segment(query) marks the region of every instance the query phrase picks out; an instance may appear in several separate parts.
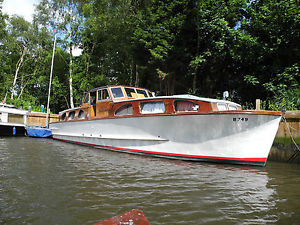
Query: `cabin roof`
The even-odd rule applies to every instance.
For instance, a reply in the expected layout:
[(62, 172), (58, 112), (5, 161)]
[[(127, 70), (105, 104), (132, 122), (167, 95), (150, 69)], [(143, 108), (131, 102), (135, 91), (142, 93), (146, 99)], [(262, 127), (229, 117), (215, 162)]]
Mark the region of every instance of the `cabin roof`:
[[(205, 101), (203, 102), (217, 103), (232, 104), (230, 105), (242, 106), (238, 104), (230, 101), (224, 100), (215, 99), (209, 98), (199, 97), (192, 95), (173, 95), (171, 96), (161, 96), (151, 97), (147, 98), (147, 100), (156, 99), (175, 99), (173, 98), (179, 99), (192, 100)], [(114, 102), (134, 101), (138, 101), (142, 99), (124, 99), (122, 100), (115, 100)]]
[(148, 89), (139, 87), (136, 87), (124, 85), (105, 85), (107, 86), (103, 86), (97, 87), (85, 92), (86, 93), (97, 91), (97, 90), (107, 88), (119, 87), (130, 88), (141, 89), (149, 91)]

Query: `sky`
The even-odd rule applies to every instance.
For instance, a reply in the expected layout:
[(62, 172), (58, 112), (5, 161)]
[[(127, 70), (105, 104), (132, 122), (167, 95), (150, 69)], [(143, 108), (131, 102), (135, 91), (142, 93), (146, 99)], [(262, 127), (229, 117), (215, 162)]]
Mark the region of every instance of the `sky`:
[(4, 0), (2, 6), (2, 12), (7, 14), (10, 15), (10, 16), (15, 14), (21, 16), (25, 19), (30, 22), (32, 21), (32, 16), (34, 12), (34, 8), (35, 8), (34, 4), (36, 5), (41, 1), (39, 0)]

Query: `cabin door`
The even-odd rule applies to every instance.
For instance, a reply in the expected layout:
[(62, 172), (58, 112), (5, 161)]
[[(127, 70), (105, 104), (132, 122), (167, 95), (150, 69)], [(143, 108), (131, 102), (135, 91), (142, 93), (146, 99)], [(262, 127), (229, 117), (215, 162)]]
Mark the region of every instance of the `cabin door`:
[(104, 88), (97, 91), (97, 100), (96, 113), (97, 117), (108, 117), (112, 106), (112, 101), (108, 91), (106, 88)]
[(97, 116), (100, 117), (107, 117), (109, 116), (109, 112), (112, 106), (112, 100), (110, 99), (106, 99), (108, 100), (104, 100), (97, 102)]
[(92, 92), (90, 92), (90, 116), (93, 117), (97, 116), (96, 113), (96, 91)]

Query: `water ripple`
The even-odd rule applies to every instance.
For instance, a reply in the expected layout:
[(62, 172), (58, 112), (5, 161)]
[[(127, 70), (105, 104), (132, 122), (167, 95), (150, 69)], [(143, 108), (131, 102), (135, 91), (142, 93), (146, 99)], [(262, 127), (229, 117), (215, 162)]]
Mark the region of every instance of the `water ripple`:
[(152, 225), (159, 224), (252, 224), (281, 223), (295, 224), (299, 219), (300, 212), (298, 205), (300, 181), (298, 166), (286, 166), (270, 162), (266, 168), (252, 168), (224, 165), (219, 165), (200, 163), (194, 163), (124, 154), (59, 142), (49, 139), (11, 138), (0, 138), (0, 224), (43, 224), (46, 220), (48, 224), (91, 224), (135, 208), (142, 210)]

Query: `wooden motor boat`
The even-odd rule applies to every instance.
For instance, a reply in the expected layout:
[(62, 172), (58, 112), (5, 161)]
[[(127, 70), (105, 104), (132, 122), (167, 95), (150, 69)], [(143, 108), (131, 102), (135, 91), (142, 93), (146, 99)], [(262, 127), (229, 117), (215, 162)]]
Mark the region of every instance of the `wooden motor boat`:
[(106, 86), (93, 89), (86, 93), (83, 102), (80, 107), (62, 111), (59, 115), (61, 121), (49, 124), (54, 139), (79, 144), (97, 147), (97, 148), (129, 153), (140, 154), (177, 159), (253, 165), (265, 165), (272, 144), (281, 119), (281, 112), (273, 111), (242, 110), (240, 105), (229, 101), (198, 97), (191, 95), (155, 96), (147, 89), (125, 86)]

